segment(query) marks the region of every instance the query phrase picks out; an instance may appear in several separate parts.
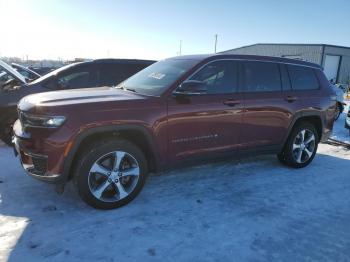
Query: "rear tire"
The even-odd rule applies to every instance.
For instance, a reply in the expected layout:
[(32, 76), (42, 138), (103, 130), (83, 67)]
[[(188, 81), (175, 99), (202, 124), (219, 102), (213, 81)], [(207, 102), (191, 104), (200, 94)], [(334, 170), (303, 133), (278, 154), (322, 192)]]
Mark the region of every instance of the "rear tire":
[(12, 144), (13, 130), (13, 126), (16, 120), (15, 118), (8, 118), (10, 119), (6, 119), (2, 124), (1, 122), (0, 138), (3, 142), (9, 146), (13, 146)]
[(148, 171), (146, 158), (139, 148), (127, 140), (120, 139), (120, 140), (105, 141), (96, 143), (89, 146), (80, 154), (81, 156), (76, 163), (75, 176), (79, 194), (83, 201), (94, 208), (101, 209), (113, 209), (127, 204), (133, 200), (140, 192), (144, 185), (146, 177)]
[(286, 165), (295, 168), (300, 168), (305, 167), (311, 163), (316, 154), (319, 140), (317, 131), (315, 127), (311, 124), (306, 122), (302, 122), (293, 128), (292, 132), (289, 136), (283, 151), (282, 153), (284, 157), (281, 162)]

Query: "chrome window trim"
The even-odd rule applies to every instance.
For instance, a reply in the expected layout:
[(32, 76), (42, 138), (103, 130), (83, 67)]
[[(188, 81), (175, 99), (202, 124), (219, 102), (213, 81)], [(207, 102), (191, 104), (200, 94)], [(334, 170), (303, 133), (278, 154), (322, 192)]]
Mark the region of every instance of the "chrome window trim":
[[(274, 63), (280, 65), (280, 64), (285, 65), (291, 65), (303, 67), (306, 67), (314, 69), (321, 70), (321, 69), (315, 66), (304, 65), (293, 63), (289, 63), (279, 61), (265, 60), (253, 59), (233, 58), (222, 58), (220, 59), (216, 59), (208, 62), (203, 65), (199, 68), (193, 73), (189, 76), (183, 81), (181, 83), (179, 86), (184, 82), (187, 81), (206, 66), (211, 64), (212, 63), (220, 61), (233, 61), (252, 62), (257, 62)], [(232, 94), (247, 93), (240, 90), (236, 91), (238, 92), (226, 93), (227, 94)], [(178, 93), (176, 91), (178, 87), (176, 87), (172, 93)], [(194, 94), (197, 95), (207, 95), (205, 94)], [(220, 93), (216, 94), (219, 95)], [(276, 91), (271, 91), (274, 92)], [(192, 94), (187, 94), (190, 95)]]

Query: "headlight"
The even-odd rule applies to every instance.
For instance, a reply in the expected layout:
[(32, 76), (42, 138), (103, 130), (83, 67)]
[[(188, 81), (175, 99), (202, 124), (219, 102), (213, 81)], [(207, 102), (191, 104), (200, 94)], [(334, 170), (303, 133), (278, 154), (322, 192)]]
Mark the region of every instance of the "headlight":
[(22, 112), (20, 114), (20, 120), (24, 128), (25, 127), (36, 127), (53, 128), (61, 126), (65, 121), (67, 119), (63, 116), (37, 116), (26, 114)]

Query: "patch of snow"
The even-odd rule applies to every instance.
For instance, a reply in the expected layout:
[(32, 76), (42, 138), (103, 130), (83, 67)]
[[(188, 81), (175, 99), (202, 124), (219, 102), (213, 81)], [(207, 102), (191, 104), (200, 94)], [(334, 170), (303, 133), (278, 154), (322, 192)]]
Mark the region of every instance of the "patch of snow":
[(21, 168), (11, 149), (4, 146), (0, 148), (0, 257), (0, 261), (183, 261), (303, 261), (348, 261), (350, 256), (350, 189), (350, 152), (344, 148), (321, 144), (312, 165), (302, 169), (290, 169), (279, 164), (273, 156), (262, 156), (239, 160), (231, 160), (172, 171), (159, 176), (150, 176), (140, 195), (128, 205), (119, 209), (108, 211), (95, 210), (85, 205), (79, 198), (73, 186), (69, 185), (62, 196), (56, 195), (52, 185), (46, 184), (28, 177)]
[(333, 134), (332, 132), (331, 138), (337, 140), (342, 141), (348, 143), (350, 143), (350, 136), (349, 129), (346, 129), (345, 126), (345, 122), (346, 116), (348, 112), (350, 103), (350, 100), (346, 100), (343, 102), (347, 103), (347, 105), (344, 110), (342, 114), (339, 117), (337, 121), (335, 121), (333, 129)]

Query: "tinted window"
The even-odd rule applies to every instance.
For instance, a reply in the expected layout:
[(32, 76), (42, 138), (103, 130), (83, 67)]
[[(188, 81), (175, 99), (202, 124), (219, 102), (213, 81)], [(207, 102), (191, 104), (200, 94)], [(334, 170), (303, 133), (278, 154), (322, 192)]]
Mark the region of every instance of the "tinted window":
[(312, 90), (317, 89), (319, 88), (319, 84), (314, 72), (312, 68), (311, 68), (300, 66), (287, 65), (289, 73), (289, 74), (291, 81), (293, 90)]
[(207, 65), (193, 76), (189, 80), (195, 80), (204, 82), (206, 89), (208, 94), (220, 94), (231, 93), (235, 91), (237, 86), (237, 66), (235, 62), (231, 61), (217, 61), (211, 63)]
[(157, 96), (161, 94), (168, 88), (177, 80), (191, 68), (199, 62), (198, 60), (186, 59), (169, 59), (160, 61), (153, 64), (142, 70), (131, 77), (124, 82), (119, 85), (125, 88), (134, 90), (135, 92), (144, 94)]
[(243, 74), (244, 92), (264, 92), (281, 91), (281, 84), (280, 75), (278, 65), (279, 64), (267, 62), (245, 62), (243, 66)]
[(84, 88), (93, 87), (98, 85), (96, 71), (91, 68), (84, 67), (80, 68), (77, 68), (72, 71), (66, 72), (58, 76), (58, 84), (59, 88), (64, 89), (69, 89)]
[(285, 91), (289, 91), (291, 90), (291, 86), (290, 79), (288, 73), (288, 72), (285, 65), (283, 64), (281, 64), (280, 67), (281, 77), (282, 85), (282, 89)]
[(102, 65), (100, 68), (100, 85), (103, 86), (115, 86), (128, 78), (141, 70), (147, 66), (145, 65), (135, 64), (129, 63), (131, 64), (110, 64)]

